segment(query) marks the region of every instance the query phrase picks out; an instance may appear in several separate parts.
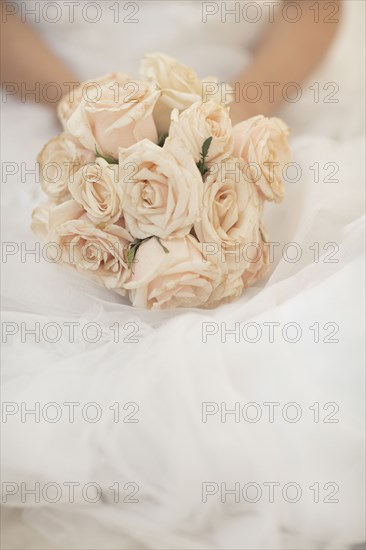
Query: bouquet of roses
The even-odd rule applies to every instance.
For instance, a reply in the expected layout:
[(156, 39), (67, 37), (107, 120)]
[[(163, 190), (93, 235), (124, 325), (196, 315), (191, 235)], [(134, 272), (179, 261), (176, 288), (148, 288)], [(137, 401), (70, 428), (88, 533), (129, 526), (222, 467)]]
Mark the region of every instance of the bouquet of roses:
[(52, 261), (69, 265), (123, 296), (128, 295), (134, 306), (155, 309), (178, 307), (213, 307), (241, 295), (244, 289), (264, 275), (268, 266), (268, 242), (262, 221), (264, 200), (280, 202), (284, 194), (281, 170), (289, 159), (288, 128), (280, 119), (257, 116), (232, 127), (226, 96), (232, 97), (213, 79), (200, 80), (189, 68), (162, 54), (146, 55), (141, 64), (141, 81), (122, 73), (114, 73), (94, 81), (85, 82), (61, 100), (58, 111), (64, 132), (45, 145), (38, 158), (41, 184), (49, 202), (33, 211), (32, 229), (47, 243), (52, 243)]

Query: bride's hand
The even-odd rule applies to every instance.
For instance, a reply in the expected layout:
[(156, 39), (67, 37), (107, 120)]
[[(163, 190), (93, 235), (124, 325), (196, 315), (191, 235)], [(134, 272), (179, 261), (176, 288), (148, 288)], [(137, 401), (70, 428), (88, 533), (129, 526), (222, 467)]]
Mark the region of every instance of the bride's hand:
[(1, 52), (1, 78), (5, 91), (5, 95), (17, 95), (23, 102), (30, 101), (47, 105), (56, 111), (57, 103), (53, 97), (49, 97), (46, 90), (50, 90), (50, 96), (56, 91), (59, 97), (63, 96), (77, 80), (74, 74), (57, 55), (48, 48), (31, 26), (24, 23), (14, 14), (6, 11), (7, 2), (1, 2), (1, 10), (2, 14), (1, 21), (2, 47)]

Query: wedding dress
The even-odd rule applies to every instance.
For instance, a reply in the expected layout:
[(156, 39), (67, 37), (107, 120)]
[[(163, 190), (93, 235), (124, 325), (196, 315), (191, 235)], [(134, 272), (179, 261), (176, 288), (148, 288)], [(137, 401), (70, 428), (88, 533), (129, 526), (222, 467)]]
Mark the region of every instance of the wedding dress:
[[(345, 549), (363, 541), (363, 305), (364, 247), (363, 99), (362, 76), (351, 66), (360, 60), (363, 2), (347, 1), (339, 35), (326, 60), (303, 88), (302, 100), (286, 106), (280, 114), (293, 130), (292, 145), (295, 174), (289, 173), (284, 203), (267, 209), (266, 216), (271, 242), (278, 242), (270, 275), (233, 303), (211, 311), (198, 310), (150, 312), (133, 309), (127, 302), (71, 271), (35, 257), (36, 239), (30, 231), (31, 211), (43, 199), (33, 171), (37, 152), (58, 131), (51, 115), (39, 105), (21, 104), (6, 96), (2, 105), (3, 211), (3, 402), (3, 506), (21, 510), (21, 517), (54, 548), (239, 549)], [(75, 8), (75, 22), (70, 24), (64, 2), (51, 2), (62, 10), (59, 22), (42, 22), (36, 26), (49, 43), (84, 80), (117, 70), (136, 75), (139, 60), (146, 51), (162, 51), (193, 67), (202, 77), (211, 74), (228, 80), (250, 61), (250, 47), (261, 32), (261, 22), (221, 20), (221, 13), (203, 22), (201, 2), (148, 2), (101, 2), (102, 16), (99, 22), (81, 21), (82, 1)], [(80, 490), (90, 483), (102, 488), (102, 496), (94, 502)], [(50, 482), (62, 489), (60, 496), (44, 489)], [(323, 99), (336, 89), (338, 102), (328, 103)], [(70, 502), (69, 484), (76, 482), (74, 502)], [(40, 490), (40, 503), (26, 490)], [(74, 421), (70, 421), (70, 402), (75, 404)], [(113, 21), (117, 8), (121, 10), (119, 24)], [(122, 488), (118, 500), (114, 489), (116, 482)], [(320, 91), (319, 103), (314, 100), (314, 89)], [(25, 408), (37, 411), (27, 415)], [(275, 495), (269, 496), (270, 483)]]

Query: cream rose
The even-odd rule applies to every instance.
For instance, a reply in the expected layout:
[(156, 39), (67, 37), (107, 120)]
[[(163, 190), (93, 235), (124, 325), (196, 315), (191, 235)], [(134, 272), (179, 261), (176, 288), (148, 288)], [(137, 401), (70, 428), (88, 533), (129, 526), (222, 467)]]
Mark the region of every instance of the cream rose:
[(119, 161), (120, 179), (123, 190), (123, 210), (126, 227), (135, 238), (143, 239), (152, 235), (162, 238), (182, 237), (188, 234), (200, 215), (203, 185), (200, 173), (191, 155), (177, 143), (171, 144), (168, 139), (163, 149), (149, 141), (145, 140), (127, 149), (120, 149)]
[(67, 221), (78, 219), (84, 214), (84, 212), (81, 206), (73, 200), (67, 200), (60, 204), (51, 201), (41, 206), (35, 208), (32, 213), (32, 221), (31, 228), (33, 232), (43, 240), (47, 241), (50, 233), (50, 228), (56, 227)]
[(39, 164), (40, 180), (43, 191), (53, 200), (58, 203), (68, 199), (70, 196), (68, 185), (73, 178), (75, 173), (84, 165), (94, 160), (95, 156), (92, 152), (77, 145), (70, 137), (64, 133), (48, 142), (39, 154), (37, 159)]
[(209, 175), (204, 183), (203, 206), (200, 220), (195, 223), (194, 228), (198, 238), (202, 242), (219, 244), (229, 261), (233, 261), (237, 264), (242, 264), (242, 257), (241, 252), (242, 246), (253, 241), (253, 235), (258, 227), (262, 209), (262, 202), (259, 197), (257, 190), (253, 183), (245, 178), (244, 163), (239, 159), (232, 157), (215, 166), (215, 172)]
[(69, 189), (72, 196), (84, 209), (91, 220), (96, 224), (110, 224), (118, 221), (122, 214), (122, 187), (118, 178), (118, 166), (108, 164), (103, 158), (97, 158), (95, 162), (84, 167), (77, 172), (69, 185)]
[(234, 148), (233, 155), (241, 158), (249, 165), (248, 170), (252, 175), (253, 180), (263, 195), (265, 199), (279, 203), (284, 198), (284, 188), (282, 176), (284, 166), (291, 160), (291, 156), (287, 141), (289, 133), (289, 130), (283, 121), (277, 118), (267, 118), (261, 115), (249, 119), (236, 125), (233, 128)]
[(70, 200), (49, 210), (47, 224), (47, 241), (55, 243), (54, 260), (73, 267), (78, 271), (87, 274), (106, 288), (114, 290), (125, 296), (124, 284), (130, 275), (126, 257), (127, 250), (132, 238), (124, 227), (115, 223), (101, 229), (95, 226), (87, 217), (76, 201)]
[(51, 203), (45, 205), (39, 206), (34, 209), (32, 213), (32, 217), (31, 228), (34, 234), (38, 236), (42, 241), (46, 241), (48, 233), (49, 217), (49, 213), (51, 208), (55, 208), (56, 204)]
[(202, 145), (208, 138), (212, 138), (206, 159), (206, 163), (217, 162), (231, 155), (233, 149), (232, 128), (230, 119), (228, 109), (213, 101), (195, 103), (180, 114), (176, 109), (172, 113), (169, 137), (180, 139), (185, 147), (191, 152), (196, 162), (201, 159)]
[(268, 271), (269, 265), (269, 249), (267, 236), (265, 236), (263, 225), (258, 228), (257, 239), (253, 246), (252, 250), (248, 249), (247, 256), (249, 260), (249, 264), (242, 275), (243, 284), (246, 287), (253, 285), (256, 281), (265, 276)]
[(205, 85), (217, 88), (217, 93), (211, 95), (212, 99), (220, 101), (221, 95), (221, 91), (217, 83), (217, 79), (209, 77), (202, 80), (187, 66), (164, 54), (158, 53), (146, 55), (141, 61), (140, 70), (141, 78), (148, 81), (155, 82), (161, 91), (161, 95), (154, 110), (154, 118), (160, 135), (168, 133), (170, 122), (170, 116), (171, 112), (175, 107), (179, 111), (183, 111), (195, 102), (205, 99)]
[(253, 232), (251, 238), (245, 245), (241, 244), (237, 246), (234, 254), (232, 250), (230, 254), (226, 253), (226, 247), (221, 252), (221, 261), (226, 261), (228, 270), (228, 274), (212, 294), (206, 307), (216, 307), (221, 304), (229, 302), (241, 296), (244, 290), (253, 285), (267, 274), (269, 267), (269, 249), (267, 236), (265, 235), (262, 223), (260, 221), (253, 228)]
[[(87, 94), (89, 85), (92, 86), (91, 80), (86, 82), (82, 83), (78, 86), (70, 89), (70, 92), (65, 95), (58, 104), (57, 108), (57, 112), (60, 122), (65, 130), (68, 121), (72, 114), (83, 98), (83, 94)], [(100, 81), (104, 81), (101, 78)]]
[(153, 109), (160, 93), (153, 84), (134, 80), (126, 74), (114, 73), (95, 81), (93, 89), (91, 82), (84, 84), (82, 96), (76, 93), (78, 102), (75, 108), (68, 109), (64, 108), (60, 110), (66, 130), (86, 148), (107, 158), (118, 159), (118, 147), (128, 147), (145, 138), (157, 143), (157, 131), (152, 115)]
[[(227, 274), (222, 281), (220, 285), (214, 290), (206, 304), (206, 308), (214, 308), (220, 305), (230, 302), (235, 299), (241, 296), (244, 289), (244, 282), (240, 268), (235, 270), (229, 268), (231, 267), (227, 263), (228, 270)], [(226, 261), (222, 259), (221, 261)]]
[(126, 286), (130, 291), (130, 298), (134, 306), (152, 309), (166, 309), (178, 307), (205, 307), (212, 293), (222, 281), (225, 274), (225, 266), (216, 261), (216, 258), (205, 254), (202, 246), (193, 236), (189, 235), (182, 239), (163, 240), (159, 242), (156, 238), (152, 238), (142, 243), (137, 252), (132, 268), (132, 275)]

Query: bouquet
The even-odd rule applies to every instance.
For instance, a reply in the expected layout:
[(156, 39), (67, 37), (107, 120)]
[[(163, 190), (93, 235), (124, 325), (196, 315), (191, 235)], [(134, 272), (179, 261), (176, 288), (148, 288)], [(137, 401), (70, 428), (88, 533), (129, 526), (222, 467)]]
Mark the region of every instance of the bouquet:
[(280, 119), (256, 116), (232, 127), (229, 113), (228, 88), (219, 85), (215, 79), (201, 79), (186, 66), (163, 54), (148, 54), (141, 62), (141, 80), (136, 80), (127, 74), (115, 73), (80, 85), (60, 101), (58, 112), (64, 132), (46, 144), (38, 157), (41, 185), (49, 201), (33, 210), (32, 230), (48, 244), (48, 254), (53, 261), (67, 265), (91, 277), (106, 288), (129, 298), (133, 306), (151, 309), (182, 307), (211, 308), (236, 298), (266, 273), (268, 266), (268, 241), (263, 222), (263, 201), (280, 202), (284, 195), (282, 169), (290, 157), (287, 141), (289, 130)]

